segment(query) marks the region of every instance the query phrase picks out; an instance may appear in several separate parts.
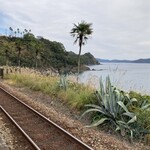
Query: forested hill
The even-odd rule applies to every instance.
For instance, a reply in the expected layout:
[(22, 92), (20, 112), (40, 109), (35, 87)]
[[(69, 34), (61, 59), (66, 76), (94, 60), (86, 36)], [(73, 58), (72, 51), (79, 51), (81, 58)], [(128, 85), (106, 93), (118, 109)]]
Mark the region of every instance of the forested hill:
[[(76, 54), (72, 52), (67, 52), (63, 44), (59, 42), (53, 41), (48, 40), (41, 37), (40, 38), (36, 38), (33, 34), (29, 33), (26, 33), (22, 38), (18, 37), (14, 37), (0, 36), (0, 65), (13, 65), (17, 66), (34, 67), (36, 68), (39, 67), (45, 68), (52, 67), (59, 70), (65, 68), (72, 68), (77, 66), (77, 54)], [(97, 60), (89, 53), (87, 53), (81, 56), (81, 65), (86, 65), (99, 64)]]

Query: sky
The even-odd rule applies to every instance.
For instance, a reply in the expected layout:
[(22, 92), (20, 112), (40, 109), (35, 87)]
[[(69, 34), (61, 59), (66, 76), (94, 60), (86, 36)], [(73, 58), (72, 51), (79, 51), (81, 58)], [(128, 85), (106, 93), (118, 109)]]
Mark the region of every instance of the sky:
[(18, 27), (21, 30), (27, 29), (31, 29), (32, 33), (37, 36), (41, 36), (52, 41), (62, 42), (67, 51), (72, 51), (78, 53), (79, 48), (77, 43), (75, 46), (73, 43), (75, 39), (70, 35), (70, 32), (73, 27), (73, 23), (78, 24), (83, 20), (88, 23), (92, 23), (93, 33), (89, 38), (86, 44), (82, 48), (82, 54), (89, 52), (97, 58), (108, 59), (124, 59), (133, 60), (141, 58), (150, 58), (150, 0), (86, 0), (0, 0), (0, 34), (5, 33), (9, 34), (9, 27), (12, 27), (15, 31)]

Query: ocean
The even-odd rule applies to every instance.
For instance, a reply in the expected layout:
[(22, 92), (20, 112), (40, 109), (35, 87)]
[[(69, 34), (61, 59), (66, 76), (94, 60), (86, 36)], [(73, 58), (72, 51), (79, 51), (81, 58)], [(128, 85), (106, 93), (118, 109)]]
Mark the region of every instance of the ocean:
[(97, 89), (99, 88), (99, 81), (101, 77), (105, 83), (106, 76), (108, 76), (109, 74), (111, 81), (112, 85), (115, 86), (121, 90), (128, 91), (126, 92), (133, 91), (143, 94), (147, 94), (150, 95), (150, 64), (142, 63), (103, 63), (102, 65), (98, 65), (88, 66), (91, 70), (90, 71), (86, 71), (79, 75), (79, 81), (83, 83), (90, 85), (89, 84), (93, 87)]

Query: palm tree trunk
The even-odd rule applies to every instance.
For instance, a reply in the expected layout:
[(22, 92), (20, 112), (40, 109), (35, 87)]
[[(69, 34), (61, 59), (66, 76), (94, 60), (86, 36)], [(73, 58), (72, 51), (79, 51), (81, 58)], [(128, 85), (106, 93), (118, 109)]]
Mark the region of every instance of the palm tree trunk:
[(81, 36), (79, 43), (79, 48), (78, 61), (78, 68), (77, 81), (78, 82), (80, 70), (80, 58), (82, 45), (82, 38)]
[(80, 61), (81, 49), (81, 45), (79, 49), (78, 60), (78, 76), (80, 72)]

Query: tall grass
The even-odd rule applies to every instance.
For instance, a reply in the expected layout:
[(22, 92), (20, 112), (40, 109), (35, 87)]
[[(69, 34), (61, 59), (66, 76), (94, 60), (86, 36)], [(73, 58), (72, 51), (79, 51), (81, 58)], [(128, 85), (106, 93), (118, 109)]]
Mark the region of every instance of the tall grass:
[(96, 99), (97, 98), (93, 96), (95, 95), (92, 93), (94, 93), (92, 89), (88, 87), (86, 87), (83, 85), (76, 83), (72, 84), (69, 84), (67, 87), (66, 91), (62, 90), (59, 91), (58, 96), (64, 100), (73, 107), (79, 109), (83, 108), (85, 104), (91, 103), (95, 103)]
[(5, 77), (9, 83), (19, 86), (25, 86), (32, 90), (36, 91), (40, 91), (51, 96), (55, 96), (65, 102), (69, 104), (71, 107), (79, 109), (83, 108), (85, 104), (92, 103), (94, 103), (94, 96), (93, 92), (94, 93), (92, 89), (81, 84), (76, 83), (71, 81), (66, 81), (68, 82), (67, 87), (65, 90), (60, 86), (60, 78), (58, 77), (49, 77), (32, 73), (12, 73), (14, 74), (9, 74), (6, 76)]
[(57, 77), (47, 77), (40, 75), (38, 75), (33, 73), (29, 74), (31, 73), (22, 73), (24, 74), (18, 73), (14, 73), (16, 74), (8, 74), (6, 77), (6, 79), (10, 79), (9, 80), (12, 84), (21, 86), (25, 86), (35, 91), (40, 91), (47, 94), (53, 94), (57, 93), (58, 88), (57, 83)]

